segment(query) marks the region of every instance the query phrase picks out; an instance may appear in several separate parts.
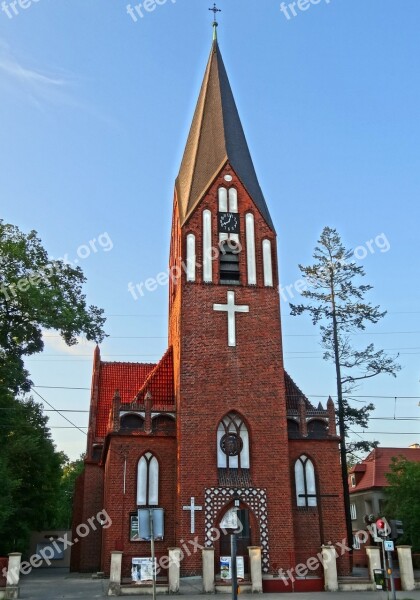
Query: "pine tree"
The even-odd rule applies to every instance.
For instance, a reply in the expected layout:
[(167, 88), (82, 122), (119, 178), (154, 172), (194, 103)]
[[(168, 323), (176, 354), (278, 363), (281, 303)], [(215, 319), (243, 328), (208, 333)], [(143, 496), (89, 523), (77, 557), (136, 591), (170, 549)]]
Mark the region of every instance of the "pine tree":
[(298, 266), (308, 287), (301, 294), (310, 303), (297, 305), (291, 304), (291, 313), (294, 317), (308, 312), (314, 325), (319, 326), (322, 346), (325, 350), (324, 359), (333, 363), (335, 368), (338, 404), (337, 412), (341, 441), (340, 446), (348, 538), (352, 541), (352, 534), (347, 470), (347, 453), (369, 449), (378, 444), (364, 441), (352, 443), (348, 449), (346, 443), (349, 429), (354, 423), (366, 429), (371, 411), (375, 408), (372, 403), (360, 408), (355, 408), (349, 404), (350, 394), (360, 382), (385, 373), (395, 377), (400, 367), (393, 357), (388, 356), (383, 350), (377, 350), (372, 342), (362, 349), (355, 348), (352, 338), (352, 334), (365, 330), (367, 324), (377, 324), (386, 314), (377, 306), (373, 306), (364, 299), (373, 286), (360, 284), (358, 279), (366, 276), (363, 267), (355, 264), (352, 251), (345, 248), (337, 231), (325, 226), (313, 254), (315, 263), (309, 266)]

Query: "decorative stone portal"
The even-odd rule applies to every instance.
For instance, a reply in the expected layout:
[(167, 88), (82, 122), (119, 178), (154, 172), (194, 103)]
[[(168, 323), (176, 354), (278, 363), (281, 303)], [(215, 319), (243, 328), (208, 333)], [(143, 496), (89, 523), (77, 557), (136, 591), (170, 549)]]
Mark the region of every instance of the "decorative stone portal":
[(214, 543), (212, 537), (213, 528), (219, 526), (215, 522), (217, 516), (226, 505), (230, 503), (234, 496), (238, 498), (248, 505), (254, 513), (259, 525), (260, 541), (262, 552), (262, 569), (264, 573), (269, 573), (269, 546), (267, 497), (266, 490), (261, 488), (234, 488), (225, 487), (221, 488), (209, 488), (205, 490), (205, 522), (206, 538), (205, 545), (210, 548)]

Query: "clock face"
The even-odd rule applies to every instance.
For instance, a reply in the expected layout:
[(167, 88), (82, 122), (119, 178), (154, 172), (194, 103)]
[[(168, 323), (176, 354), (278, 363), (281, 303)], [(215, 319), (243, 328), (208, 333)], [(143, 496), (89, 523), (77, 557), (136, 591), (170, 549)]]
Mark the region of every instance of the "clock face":
[(232, 233), (239, 234), (239, 217), (238, 213), (226, 212), (220, 212), (218, 215), (218, 219), (219, 233)]

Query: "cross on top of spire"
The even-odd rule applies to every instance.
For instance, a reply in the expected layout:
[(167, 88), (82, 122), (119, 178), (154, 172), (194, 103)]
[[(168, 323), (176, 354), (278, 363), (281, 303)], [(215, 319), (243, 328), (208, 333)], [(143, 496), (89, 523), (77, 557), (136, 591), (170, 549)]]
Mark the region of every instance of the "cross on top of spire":
[(218, 12), (222, 12), (222, 10), (217, 8), (216, 3), (214, 3), (213, 7), (208, 9), (214, 13), (213, 28), (213, 39), (216, 40), (217, 40), (217, 31), (218, 23), (216, 19), (216, 17)]

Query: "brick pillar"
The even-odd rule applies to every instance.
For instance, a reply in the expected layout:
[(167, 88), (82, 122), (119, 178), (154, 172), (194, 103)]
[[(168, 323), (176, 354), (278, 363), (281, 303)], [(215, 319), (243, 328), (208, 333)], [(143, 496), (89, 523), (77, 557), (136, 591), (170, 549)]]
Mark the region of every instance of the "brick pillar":
[(307, 437), (308, 435), (307, 422), (307, 414), (305, 401), (301, 398), (299, 401), (298, 409), (299, 411), (299, 419), (300, 433), (303, 437)]
[(324, 571), (325, 585), (325, 591), (333, 592), (338, 590), (338, 580), (336, 558), (336, 550), (334, 546), (324, 545), (326, 546), (322, 546), (322, 559)]
[(329, 435), (333, 436), (337, 436), (336, 425), (336, 417), (335, 406), (331, 396), (330, 396), (327, 403), (327, 407), (329, 426)]
[(252, 593), (263, 593), (262, 580), (262, 570), (261, 551), (261, 547), (257, 546), (248, 547), (250, 563), (250, 567), (252, 588)]
[(215, 589), (215, 576), (214, 555), (214, 551), (215, 553), (213, 546), (208, 548), (203, 548), (202, 552), (203, 572), (203, 589), (204, 593), (214, 593)]
[(397, 546), (397, 549), (399, 562), (402, 591), (412, 591), (416, 588), (415, 583), (413, 566), (411, 546)]
[(151, 413), (152, 409), (152, 401), (153, 403), (152, 395), (150, 391), (147, 391), (144, 401), (145, 409), (145, 432), (148, 433), (152, 433), (152, 417)]

